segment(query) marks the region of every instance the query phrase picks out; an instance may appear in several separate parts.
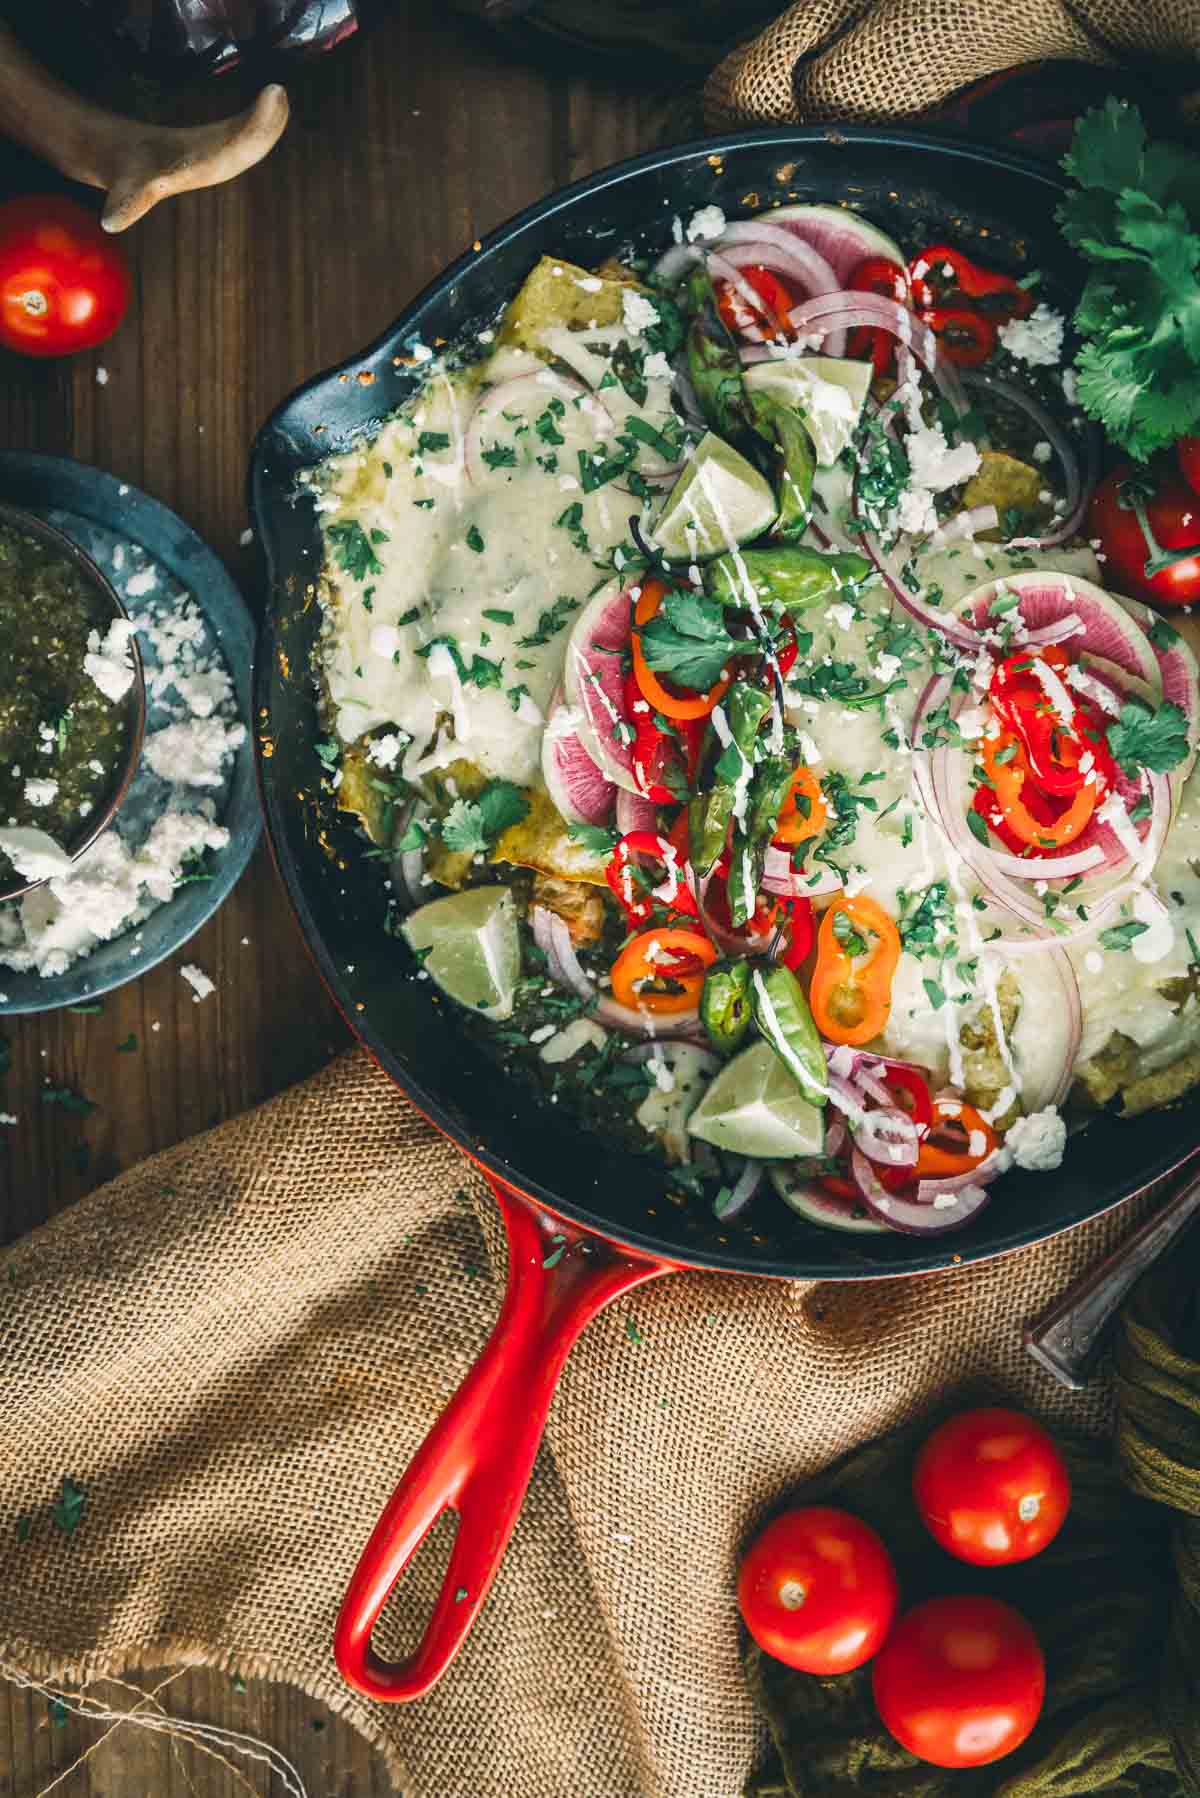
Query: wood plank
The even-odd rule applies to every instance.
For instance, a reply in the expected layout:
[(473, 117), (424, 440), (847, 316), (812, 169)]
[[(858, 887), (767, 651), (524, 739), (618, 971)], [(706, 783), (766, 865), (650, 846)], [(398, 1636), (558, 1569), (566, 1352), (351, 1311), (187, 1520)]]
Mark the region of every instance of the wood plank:
[[(529, 68), (433, 0), (391, 9), (363, 44), (309, 69), (290, 86), (294, 117), (276, 153), (236, 184), (163, 204), (123, 240), (138, 283), (132, 315), (110, 344), (69, 364), (33, 364), (0, 354), (0, 441), (76, 456), (135, 482), (179, 511), (223, 557), (255, 608), (262, 604), (262, 575), (256, 546), (243, 546), (245, 457), (253, 431), (295, 384), (372, 340), (427, 281), (476, 237), (556, 185), (647, 146), (659, 115), (653, 102)], [(264, 848), (220, 913), (179, 955), (107, 999), (99, 1016), (52, 1013), (2, 1024), (14, 1061), (0, 1100), (21, 1122), (0, 1132), (0, 1210), (9, 1240), (144, 1156), (246, 1108), (320, 1065), (347, 1037), (318, 981)], [(313, 1798), (380, 1798), (391, 1789), (378, 1759), (355, 1733), (294, 1689), (192, 1669), (163, 1694), (168, 1711), (247, 1730), (279, 1745), (299, 1767)], [(122, 1729), (58, 1789), (64, 1798), (230, 1798), (246, 1790), (216, 1764), (142, 1731)], [(32, 1798), (100, 1733), (72, 1718), (52, 1725), (45, 1700), (5, 1687), (0, 1690), (0, 1798)], [(26, 157), (0, 151), (0, 192), (40, 190), (56, 183)], [(85, 1093), (98, 1107), (84, 1119), (39, 1102), (46, 1081)], [(177, 969), (194, 960), (218, 982), (216, 995), (196, 1006)], [(259, 1766), (242, 1765), (253, 1791), (269, 1798), (283, 1790)], [(116, 1052), (133, 1032), (136, 1052)]]

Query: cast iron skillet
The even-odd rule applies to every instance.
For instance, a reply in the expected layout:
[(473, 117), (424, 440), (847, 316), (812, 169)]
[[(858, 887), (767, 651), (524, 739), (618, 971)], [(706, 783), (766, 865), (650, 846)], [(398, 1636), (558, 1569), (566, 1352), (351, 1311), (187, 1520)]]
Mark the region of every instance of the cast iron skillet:
[[(303, 385), (267, 421), (253, 447), (250, 503), (271, 571), (271, 598), (255, 669), (259, 764), (270, 839), (291, 900), (326, 983), (358, 1037), (419, 1108), (480, 1164), (494, 1186), (510, 1231), (510, 1283), (489, 1347), (410, 1466), (361, 1559), (339, 1621), (335, 1648), (344, 1677), (376, 1699), (420, 1697), (444, 1671), (478, 1611), (522, 1500), (554, 1382), (574, 1337), (601, 1305), (654, 1274), (689, 1266), (807, 1279), (873, 1279), (968, 1264), (1050, 1236), (1121, 1202), (1185, 1159), (1198, 1143), (1196, 1102), (1127, 1123), (1104, 1117), (1071, 1143), (1063, 1169), (1051, 1177), (1010, 1174), (969, 1228), (945, 1237), (842, 1236), (802, 1222), (771, 1195), (760, 1196), (743, 1221), (720, 1225), (704, 1206), (679, 1207), (663, 1198), (662, 1179), (650, 1163), (581, 1137), (570, 1121), (507, 1082), (412, 971), (407, 951), (381, 929), (386, 904), (381, 862), (363, 859), (361, 838), (318, 797), (320, 724), (311, 669), (321, 616), (311, 588), (320, 566), (319, 535), (311, 502), (296, 497), (297, 474), (366, 431), (407, 398), (417, 379), (405, 349), (484, 327), (544, 252), (590, 266), (614, 252), (665, 247), (673, 219), (715, 202), (732, 217), (791, 200), (847, 203), (909, 246), (945, 239), (1012, 273), (1038, 266), (1061, 303), (1069, 303), (1078, 274), (1053, 222), (1060, 184), (1053, 168), (1017, 155), (903, 132), (850, 128), (747, 132), (653, 153), (612, 167), (529, 208), (457, 261), (360, 357)], [(389, 1591), (438, 1515), (450, 1506), (460, 1517), (449, 1569), (425, 1639), (409, 1661), (389, 1666), (371, 1650), (370, 1635)]]

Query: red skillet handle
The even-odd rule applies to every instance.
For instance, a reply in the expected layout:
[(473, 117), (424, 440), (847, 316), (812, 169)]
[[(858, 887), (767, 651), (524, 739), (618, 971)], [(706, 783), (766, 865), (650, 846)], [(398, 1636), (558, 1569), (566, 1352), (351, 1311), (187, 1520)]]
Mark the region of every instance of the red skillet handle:
[[(537, 1211), (516, 1192), (490, 1179), (506, 1225), (509, 1247), (508, 1285), (498, 1320), (480, 1357), (424, 1441), (391, 1498), (358, 1563), (336, 1624), (334, 1646), (338, 1668), (350, 1686), (376, 1700), (403, 1701), (423, 1697), (447, 1669), (481, 1608), (520, 1510), (557, 1380), (568, 1353), (582, 1329), (601, 1308), (639, 1284), (671, 1270), (668, 1265), (609, 1246)], [(390, 1592), (435, 1522), (447, 1508), (457, 1512), (458, 1526), (445, 1578), (423, 1639), (412, 1656), (397, 1665), (384, 1662), (371, 1648), (371, 1635)]]

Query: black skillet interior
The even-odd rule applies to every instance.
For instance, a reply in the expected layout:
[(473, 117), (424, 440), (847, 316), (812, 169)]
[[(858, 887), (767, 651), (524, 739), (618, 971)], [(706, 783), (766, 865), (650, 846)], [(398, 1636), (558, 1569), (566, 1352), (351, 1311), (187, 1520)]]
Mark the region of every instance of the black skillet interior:
[(542, 253), (593, 266), (610, 253), (640, 249), (656, 254), (671, 241), (671, 221), (715, 202), (731, 217), (795, 200), (849, 204), (883, 227), (908, 250), (941, 238), (1014, 273), (1040, 267), (1052, 293), (1069, 302), (1077, 276), (1053, 222), (1060, 185), (1053, 167), (1006, 153), (906, 133), (850, 128), (746, 133), (652, 153), (602, 172), (531, 207), (455, 263), (360, 357), (307, 383), (279, 407), (255, 440), (251, 471), (252, 506), (273, 584), (255, 676), (261, 776), (271, 840), (293, 903), (330, 989), (361, 1040), (426, 1114), (500, 1175), (562, 1215), (672, 1260), (791, 1277), (857, 1278), (911, 1273), (979, 1259), (1042, 1238), (1106, 1209), (1185, 1158), (1200, 1137), (1200, 1106), (1191, 1103), (1126, 1124), (1104, 1117), (1072, 1141), (1064, 1167), (1052, 1176), (1009, 1175), (968, 1230), (943, 1237), (837, 1234), (803, 1223), (768, 1191), (734, 1224), (720, 1225), (702, 1204), (683, 1208), (665, 1199), (654, 1165), (582, 1136), (569, 1120), (508, 1083), (457, 1026), (453, 1006), (432, 1002), (430, 984), (413, 981), (407, 951), (381, 929), (385, 899), (380, 861), (365, 860), (357, 831), (319, 806), (316, 741), (321, 735), (311, 672), (320, 619), (310, 588), (321, 562), (313, 506), (296, 498), (297, 474), (369, 429), (411, 393), (415, 376), (401, 359), (415, 337), (429, 344), (487, 324)]

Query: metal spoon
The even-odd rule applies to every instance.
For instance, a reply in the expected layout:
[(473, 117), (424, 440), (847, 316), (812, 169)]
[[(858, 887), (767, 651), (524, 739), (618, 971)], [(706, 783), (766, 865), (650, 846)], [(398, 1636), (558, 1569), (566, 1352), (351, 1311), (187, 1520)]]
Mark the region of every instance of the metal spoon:
[(1171, 1246), (1191, 1221), (1200, 1215), (1200, 1173), (1191, 1162), (1188, 1175), (1172, 1196), (1104, 1260), (1067, 1290), (1046, 1312), (1025, 1327), (1022, 1340), (1028, 1352), (1061, 1384), (1073, 1390), (1083, 1389), (1099, 1356), (1107, 1328), (1133, 1285)]

